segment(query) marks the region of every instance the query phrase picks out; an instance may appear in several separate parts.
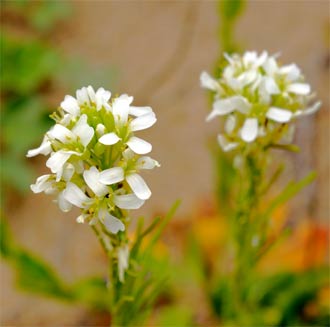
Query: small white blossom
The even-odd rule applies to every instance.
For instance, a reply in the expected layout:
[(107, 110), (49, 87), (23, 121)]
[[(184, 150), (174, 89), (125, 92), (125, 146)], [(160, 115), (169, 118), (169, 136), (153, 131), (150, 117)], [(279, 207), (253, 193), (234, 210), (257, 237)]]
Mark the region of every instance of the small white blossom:
[(218, 136), (218, 141), (224, 152), (239, 148), (251, 143), (258, 142), (266, 146), (287, 139), (286, 134), (290, 132), (292, 138), (292, 129), (282, 127), (298, 117), (314, 113), (320, 108), (320, 101), (309, 107), (307, 105), (313, 96), (310, 85), (304, 82), (304, 78), (296, 64), (281, 66), (276, 59), (277, 55), (271, 57), (265, 51), (259, 55), (255, 52), (247, 52), (242, 56), (236, 54), (232, 55), (224, 54), (225, 60), (219, 79), (214, 78), (204, 71), (200, 77), (201, 86), (212, 91), (214, 95), (212, 110), (205, 120), (209, 121), (218, 116), (227, 116), (224, 128), (224, 132)]
[(129, 265), (129, 248), (127, 244), (126, 245), (122, 245), (118, 250), (117, 252), (118, 262), (118, 268), (119, 280), (122, 282), (124, 282), (125, 271), (128, 269)]

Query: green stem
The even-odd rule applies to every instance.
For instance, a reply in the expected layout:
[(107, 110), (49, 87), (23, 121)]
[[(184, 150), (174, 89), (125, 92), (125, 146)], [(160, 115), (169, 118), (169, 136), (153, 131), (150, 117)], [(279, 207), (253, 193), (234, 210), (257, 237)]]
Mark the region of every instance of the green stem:
[[(241, 317), (245, 319), (247, 313), (252, 309), (251, 304), (247, 302), (246, 291), (254, 264), (255, 252), (258, 247), (254, 243), (260, 240), (258, 225), (260, 198), (262, 195), (260, 191), (264, 175), (264, 152), (259, 157), (256, 155), (249, 155), (245, 158), (241, 177), (240, 188), (238, 196), (238, 206), (234, 218), (233, 224), (236, 249), (235, 268), (233, 276), (233, 292), (235, 304), (235, 310), (237, 313), (237, 317)], [(244, 321), (237, 321), (239, 322), (244, 323)]]
[(107, 285), (110, 295), (110, 312), (114, 306), (114, 301), (115, 295), (114, 291), (115, 291), (113, 284), (114, 277), (113, 266), (113, 254), (112, 250), (110, 250), (108, 245), (106, 243), (104, 237), (104, 233), (100, 232), (96, 225), (91, 225), (91, 226), (99, 241), (109, 260), (108, 281)]

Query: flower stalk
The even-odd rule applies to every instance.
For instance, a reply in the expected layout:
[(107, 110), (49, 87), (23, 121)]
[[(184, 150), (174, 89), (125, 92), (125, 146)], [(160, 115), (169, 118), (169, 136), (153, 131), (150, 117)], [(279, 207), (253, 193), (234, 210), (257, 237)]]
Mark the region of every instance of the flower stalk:
[(77, 223), (89, 223), (109, 260), (109, 269), (107, 283), (109, 294), (109, 310), (111, 317), (112, 325), (128, 325), (134, 323), (141, 313), (140, 309), (136, 309), (131, 317), (127, 318), (122, 310), (123, 304), (135, 298), (130, 295), (133, 290), (123, 287), (128, 279), (131, 284), (142, 282), (135, 277), (136, 269), (140, 269), (139, 263), (136, 268), (133, 264), (131, 249), (134, 245), (129, 238), (127, 230), (131, 221), (130, 210), (139, 209), (151, 195), (151, 191), (145, 181), (140, 174), (142, 170), (150, 170), (160, 166), (158, 162), (146, 155), (152, 150), (152, 145), (148, 142), (135, 136), (135, 132), (151, 127), (157, 120), (151, 107), (137, 107), (132, 105), (133, 97), (125, 94), (111, 99), (111, 93), (101, 88), (96, 91), (90, 86), (77, 90), (76, 97), (66, 95), (57, 111), (51, 116), (55, 121), (55, 125), (46, 133), (42, 143), (39, 147), (28, 151), (27, 156), (31, 157), (41, 154), (49, 156), (46, 166), (50, 169), (50, 173), (39, 177), (35, 184), (31, 185), (32, 191), (36, 193), (44, 192), (53, 195), (61, 210), (65, 212), (70, 211), (73, 206), (80, 208), (80, 214), (77, 218)]
[(288, 200), (314, 179), (315, 174), (311, 174), (299, 182), (290, 182), (279, 195), (270, 201), (267, 193), (281, 174), (284, 166), (280, 165), (271, 176), (270, 169), (273, 158), (271, 150), (276, 149), (295, 152), (299, 151), (298, 147), (292, 143), (294, 134), (294, 124), (296, 120), (314, 113), (320, 108), (320, 102), (308, 105), (315, 95), (311, 91), (310, 85), (306, 83), (300, 70), (295, 64), (281, 65), (277, 60), (277, 55), (271, 56), (265, 51), (259, 55), (255, 52), (247, 52), (242, 55), (235, 54), (231, 55), (226, 54), (220, 64), (219, 75), (216, 79), (204, 72), (200, 76), (201, 86), (211, 91), (213, 96), (212, 109), (206, 120), (209, 121), (218, 116), (222, 118), (222, 130), (218, 137), (218, 143), (223, 152), (230, 152), (232, 156), (237, 188), (232, 194), (233, 205), (230, 222), (231, 235), (234, 251), (233, 268), (230, 274), (232, 301), (232, 319), (239, 325), (255, 325), (264, 323), (252, 314), (255, 304), (248, 293), (251, 284), (255, 282), (257, 274), (256, 267), (263, 256), (272, 245), (280, 238), (281, 234), (270, 239), (271, 221), (270, 219), (274, 209)]

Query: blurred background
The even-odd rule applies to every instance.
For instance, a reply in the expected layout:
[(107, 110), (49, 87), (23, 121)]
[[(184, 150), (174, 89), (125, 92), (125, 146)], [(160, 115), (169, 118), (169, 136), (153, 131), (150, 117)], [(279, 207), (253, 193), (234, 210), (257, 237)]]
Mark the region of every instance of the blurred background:
[[(76, 212), (62, 214), (49, 196), (32, 194), (28, 187), (36, 177), (46, 172), (44, 156), (26, 160), (24, 153), (40, 144), (43, 133), (52, 125), (48, 115), (59, 105), (65, 94), (74, 94), (76, 89), (90, 84), (97, 88), (101, 86), (115, 94), (127, 93), (134, 96), (134, 105), (152, 105), (159, 121), (153, 128), (142, 133), (153, 145), (152, 156), (162, 164), (161, 168), (144, 175), (154, 195), (137, 214), (152, 218), (155, 214), (166, 212), (176, 199), (181, 199), (182, 203), (165, 236), (162, 252), (170, 253), (179, 266), (183, 256), (179, 254), (188, 231), (196, 231), (202, 250), (212, 256), (225, 230), (217, 223), (214, 201), (215, 177), (210, 149), (213, 145), (218, 128), (218, 124), (205, 122), (208, 106), (207, 96), (198, 84), (201, 70), (213, 71), (222, 49), (218, 33), (223, 17), (219, 15), (217, 1), (1, 1), (1, 169), (2, 215), (9, 224), (16, 241), (51, 263), (68, 282), (105, 270), (106, 261), (88, 226), (75, 224)], [(294, 270), (302, 270), (310, 265), (322, 264), (328, 259), (329, 195), (329, 1), (247, 1), (236, 23), (235, 38), (241, 49), (281, 53), (281, 62), (286, 63), (297, 62), (324, 105), (315, 116), (299, 121), (295, 142), (302, 147), (301, 153), (290, 157), (287, 177), (301, 178), (311, 170), (317, 170), (318, 179), (277, 215), (288, 215), (295, 228), (294, 236), (274, 255), (282, 259), (276, 265), (272, 259), (262, 264), (264, 271), (289, 267)], [(16, 288), (13, 270), (4, 261), (1, 265), (1, 326), (103, 325), (102, 315), (92, 313), (80, 306), (72, 306), (22, 292)], [(203, 292), (185, 280), (185, 271), (177, 279), (184, 284), (174, 297), (182, 310), (175, 313), (182, 321), (192, 315), (197, 316), (196, 321), (202, 325), (213, 320), (206, 305), (200, 305), (200, 312), (189, 312), (189, 301), (205, 303)], [(153, 323), (171, 323), (172, 312), (164, 312), (162, 318), (156, 317)], [(329, 287), (321, 300), (328, 303)], [(215, 224), (220, 233), (212, 233)]]

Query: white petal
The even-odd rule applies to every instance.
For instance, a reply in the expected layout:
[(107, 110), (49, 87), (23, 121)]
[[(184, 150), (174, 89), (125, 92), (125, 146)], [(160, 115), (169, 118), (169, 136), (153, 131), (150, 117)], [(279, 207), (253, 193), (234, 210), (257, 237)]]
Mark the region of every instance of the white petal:
[(147, 156), (143, 156), (138, 159), (136, 163), (136, 167), (139, 169), (152, 169), (156, 167), (160, 167), (160, 164), (155, 160)]
[(93, 166), (89, 170), (85, 170), (83, 174), (84, 179), (86, 183), (90, 188), (98, 197), (102, 197), (108, 193), (109, 193), (108, 188), (107, 186), (99, 182), (99, 176), (100, 174), (97, 168)]
[(86, 196), (85, 194), (76, 184), (69, 182), (67, 185), (66, 189), (63, 191), (63, 195), (66, 200), (77, 207), (86, 209), (87, 208), (92, 204), (93, 200)]
[(258, 134), (258, 120), (255, 118), (249, 118), (247, 119), (246, 119), (243, 126), (241, 130), (241, 138), (246, 142), (251, 142), (255, 140)]
[(103, 124), (98, 124), (96, 127), (96, 132), (98, 136), (99, 137), (103, 136), (105, 133), (106, 128), (105, 127)]
[(66, 212), (70, 211), (72, 207), (72, 204), (68, 201), (65, 198), (63, 192), (60, 192), (57, 199), (59, 207), (61, 211)]
[(273, 107), (271, 107), (268, 111), (266, 115), (266, 117), (272, 120), (277, 122), (284, 123), (290, 121), (293, 115), (291, 111), (285, 109)]
[(248, 51), (244, 53), (243, 58), (244, 65), (247, 66), (250, 64), (254, 64), (256, 62), (257, 58), (257, 53), (254, 51)]
[(268, 54), (267, 51), (263, 51), (260, 56), (256, 59), (254, 67), (256, 68), (262, 66), (268, 58)]
[(225, 123), (225, 130), (228, 134), (233, 133), (231, 132), (235, 129), (236, 123), (236, 119), (234, 115), (229, 115)]
[(286, 75), (286, 78), (290, 81), (295, 81), (299, 79), (301, 75), (299, 67), (295, 64), (291, 64), (289, 65), (283, 66), (277, 71), (281, 74)]
[(99, 173), (99, 182), (104, 184), (107, 185), (111, 185), (115, 183), (122, 182), (120, 181), (124, 180), (124, 172), (123, 168), (119, 167), (112, 167), (114, 168), (107, 169)]
[(82, 214), (76, 218), (76, 222), (79, 223), (84, 223), (85, 219), (89, 217), (90, 216), (86, 214)]
[(317, 102), (310, 107), (304, 110), (300, 110), (296, 111), (293, 115), (295, 117), (304, 116), (308, 115), (313, 114), (319, 110), (321, 106), (321, 102)]
[(44, 137), (43, 141), (39, 147), (34, 149), (29, 150), (26, 155), (28, 157), (33, 157), (40, 154), (46, 155), (50, 154), (52, 150), (51, 146), (51, 142), (49, 141), (47, 136), (45, 137)]
[(74, 165), (75, 170), (78, 174), (82, 174), (85, 169), (84, 164), (85, 163), (81, 160), (75, 160), (71, 163)]
[(75, 169), (73, 165), (74, 164), (69, 163), (65, 163), (63, 166), (63, 177), (62, 175), (63, 179), (67, 182), (70, 181), (75, 171)]
[(157, 122), (156, 116), (153, 112), (152, 113), (146, 114), (138, 117), (131, 121), (130, 125), (130, 129), (133, 131), (143, 130), (148, 128), (155, 124), (156, 120)]
[(96, 97), (95, 92), (92, 86), (89, 85), (87, 88), (87, 92), (91, 102), (93, 102), (95, 105), (96, 101)]
[(232, 150), (238, 146), (238, 143), (234, 142), (228, 142), (228, 141), (224, 135), (219, 134), (217, 138), (218, 142), (220, 146), (223, 150), (225, 152), (231, 151)]
[(67, 143), (76, 139), (75, 135), (67, 128), (59, 124), (57, 124), (46, 134), (51, 138), (56, 139), (62, 142), (63, 143)]
[(74, 116), (78, 116), (80, 112), (80, 108), (76, 99), (73, 97), (69, 95), (66, 95), (64, 99), (64, 101), (62, 101), (60, 105), (65, 111)]
[(264, 84), (266, 92), (268, 92), (270, 94), (279, 94), (280, 92), (280, 90), (274, 79), (271, 77), (265, 77), (264, 80)]
[(290, 84), (287, 88), (287, 91), (295, 94), (302, 95), (307, 95), (310, 93), (311, 89), (309, 84), (303, 83), (292, 83), (294, 84)]
[(105, 106), (109, 100), (111, 96), (111, 95), (110, 91), (103, 90), (105, 89), (101, 87), (101, 88), (98, 89), (96, 93), (96, 104), (97, 110), (99, 110), (103, 107), (101, 106)]
[(140, 200), (145, 200), (151, 197), (151, 192), (149, 188), (141, 176), (135, 173), (127, 176), (126, 175), (126, 180), (127, 182), (130, 186), (132, 190)]
[(73, 117), (71, 116), (73, 115), (68, 114), (64, 114), (63, 118), (61, 119), (59, 123), (64, 126), (68, 126), (70, 123)]
[(123, 284), (125, 277), (125, 272), (129, 266), (129, 249), (128, 245), (120, 246), (117, 252), (118, 260), (118, 271), (119, 279)]
[(116, 134), (112, 132), (113, 133), (108, 133), (102, 136), (98, 141), (103, 144), (106, 145), (112, 145), (117, 143), (120, 139)]
[(117, 234), (119, 230), (120, 231), (124, 231), (125, 229), (125, 225), (117, 218), (113, 216), (105, 209), (100, 209), (99, 212), (99, 219), (104, 225), (108, 231), (114, 234)]
[(219, 115), (225, 115), (230, 113), (234, 111), (234, 106), (230, 99), (219, 99), (221, 100), (216, 100), (213, 104), (213, 108), (210, 114), (207, 116), (206, 121), (209, 121)]
[(36, 183), (31, 185), (30, 187), (33, 192), (36, 193), (40, 193), (51, 187), (53, 185), (54, 181), (49, 178), (53, 175), (48, 174), (47, 175), (43, 175), (37, 178)]
[(258, 75), (257, 71), (255, 70), (250, 70), (243, 73), (237, 77), (237, 81), (239, 81), (240, 85), (240, 89), (244, 88), (247, 85), (252, 83), (257, 79)]
[(114, 195), (113, 200), (116, 206), (117, 206), (122, 209), (128, 209), (126, 210), (134, 209), (138, 209), (143, 205), (145, 201), (140, 199), (134, 194), (128, 194), (124, 195)]
[(221, 91), (221, 88), (218, 81), (212, 77), (205, 71), (203, 71), (200, 76), (200, 83), (201, 87), (215, 91)]
[(124, 150), (122, 154), (125, 160), (128, 161), (134, 158), (135, 154), (130, 148), (128, 148)]
[(278, 66), (276, 61), (274, 57), (269, 57), (265, 62), (263, 65), (263, 67), (267, 75), (272, 76), (274, 76), (275, 72), (276, 74), (278, 70)]
[(148, 106), (142, 107), (130, 106), (129, 109), (129, 114), (137, 117), (153, 112), (152, 108)]
[(112, 106), (113, 112), (112, 110), (116, 123), (117, 123), (121, 125), (126, 124), (128, 118), (129, 108), (134, 98), (125, 94), (124, 94), (114, 100)]
[(145, 154), (151, 152), (152, 148), (152, 145), (146, 141), (134, 136), (130, 138), (126, 144), (128, 145), (131, 150), (138, 154)]
[(73, 133), (77, 136), (84, 147), (85, 147), (89, 144), (92, 139), (94, 135), (94, 129), (90, 126), (88, 125), (87, 121), (87, 117), (84, 113), (84, 115), (82, 115), (77, 123), (72, 130)]
[(250, 104), (244, 97), (240, 96), (235, 96), (224, 99), (222, 99), (216, 100), (213, 104), (213, 109), (211, 113), (209, 115), (206, 120), (209, 121), (218, 115), (225, 115), (237, 110), (245, 114), (248, 112), (251, 106)]
[(235, 63), (234, 62), (234, 60), (228, 53), (224, 53), (223, 55), (227, 61), (231, 64)]
[(63, 170), (63, 166), (66, 161), (70, 158), (71, 154), (71, 153), (66, 152), (62, 151), (60, 151), (52, 153), (51, 157), (47, 160), (46, 165), (49, 169), (50, 168), (53, 173), (56, 173), (62, 170)]
[(82, 105), (85, 104), (90, 105), (89, 97), (88, 94), (87, 89), (88, 88), (84, 87), (79, 90), (76, 91), (76, 96), (78, 103)]

